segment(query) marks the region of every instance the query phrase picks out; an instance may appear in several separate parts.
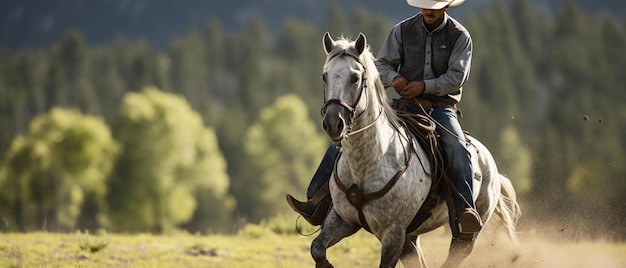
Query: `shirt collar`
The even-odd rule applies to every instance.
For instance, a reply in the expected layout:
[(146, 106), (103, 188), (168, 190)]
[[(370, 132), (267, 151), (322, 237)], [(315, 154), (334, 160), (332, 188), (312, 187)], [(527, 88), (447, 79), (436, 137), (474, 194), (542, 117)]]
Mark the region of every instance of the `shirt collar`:
[(444, 15), (442, 22), (431, 32), (427, 29), (424, 23), (423, 18), (420, 19), (420, 23), (423, 29), (427, 32), (432, 33), (440, 31), (444, 28), (444, 25), (446, 25), (449, 19), (447, 12), (445, 12)]

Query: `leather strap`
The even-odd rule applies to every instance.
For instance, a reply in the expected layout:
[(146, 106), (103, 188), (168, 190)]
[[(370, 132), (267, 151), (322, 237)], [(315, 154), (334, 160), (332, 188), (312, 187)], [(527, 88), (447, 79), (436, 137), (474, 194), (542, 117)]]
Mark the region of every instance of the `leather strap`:
[(337, 163), (342, 154), (341, 151), (335, 161), (333, 176), (336, 184), (341, 191), (345, 194), (348, 200), (356, 209), (358, 213), (360, 223), (363, 228), (369, 232), (370, 228), (366, 220), (362, 210), (362, 206), (369, 201), (377, 199), (385, 195), (399, 180), (410, 164), (414, 156), (410, 152), (404, 166), (400, 168), (381, 190), (367, 194), (363, 194), (362, 192), (356, 184), (352, 184), (350, 187), (346, 187), (340, 180), (337, 174)]

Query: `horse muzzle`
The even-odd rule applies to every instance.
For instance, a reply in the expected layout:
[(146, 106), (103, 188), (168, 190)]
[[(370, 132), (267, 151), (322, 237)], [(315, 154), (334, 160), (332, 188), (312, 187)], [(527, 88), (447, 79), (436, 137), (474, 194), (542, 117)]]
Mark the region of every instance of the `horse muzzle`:
[(339, 105), (328, 105), (325, 110), (323, 121), (323, 128), (326, 133), (335, 146), (340, 146), (343, 139), (346, 135), (348, 131), (349, 121), (350, 115), (348, 111), (343, 107)]

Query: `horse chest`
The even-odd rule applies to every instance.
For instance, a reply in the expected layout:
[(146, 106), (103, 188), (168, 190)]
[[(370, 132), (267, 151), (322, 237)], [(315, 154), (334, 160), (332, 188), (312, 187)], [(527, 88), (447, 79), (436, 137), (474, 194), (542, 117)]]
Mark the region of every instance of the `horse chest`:
[[(423, 202), (422, 196), (426, 196), (415, 183), (410, 183), (409, 178), (400, 178), (396, 184), (388, 191), (383, 194), (372, 199), (370, 194), (375, 192), (383, 188), (387, 182), (382, 180), (378, 183), (368, 183), (366, 190), (360, 187), (356, 184), (349, 184), (348, 188), (345, 192), (340, 189), (335, 182), (331, 183), (331, 193), (335, 210), (344, 219), (354, 224), (362, 226), (366, 228), (371, 228), (373, 232), (380, 226), (381, 228), (395, 222), (404, 222), (408, 224)], [(407, 200), (416, 200), (419, 202), (402, 202)]]

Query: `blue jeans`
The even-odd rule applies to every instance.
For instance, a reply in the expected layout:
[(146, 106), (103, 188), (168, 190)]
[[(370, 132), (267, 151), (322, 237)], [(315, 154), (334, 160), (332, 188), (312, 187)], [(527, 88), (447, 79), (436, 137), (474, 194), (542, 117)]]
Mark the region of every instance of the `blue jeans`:
[(318, 167), (318, 168), (313, 176), (311, 181), (308, 187), (307, 194), (307, 198), (309, 201), (325, 183), (330, 177), (333, 171), (334, 167), (335, 160), (339, 153), (337, 147), (332, 144), (330, 144), (323, 158)]
[[(472, 197), (473, 175), (471, 156), (466, 143), (464, 134), (458, 120), (458, 116), (453, 108), (432, 108), (430, 114), (432, 118), (445, 128), (445, 130), (437, 124), (436, 131), (439, 137), (439, 146), (443, 149), (444, 164), (447, 174), (454, 185), (467, 201), (472, 208), (476, 208)], [(465, 203), (458, 195), (453, 193), (455, 207), (457, 220), (462, 214), (466, 207)], [(408, 108), (409, 112), (416, 112), (421, 111), (419, 107), (409, 103)]]

